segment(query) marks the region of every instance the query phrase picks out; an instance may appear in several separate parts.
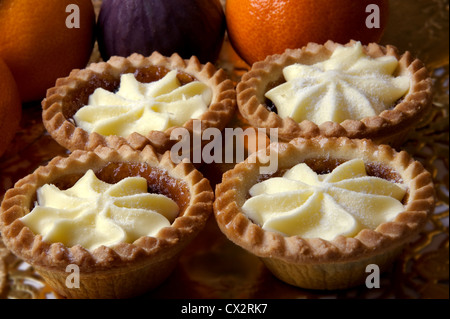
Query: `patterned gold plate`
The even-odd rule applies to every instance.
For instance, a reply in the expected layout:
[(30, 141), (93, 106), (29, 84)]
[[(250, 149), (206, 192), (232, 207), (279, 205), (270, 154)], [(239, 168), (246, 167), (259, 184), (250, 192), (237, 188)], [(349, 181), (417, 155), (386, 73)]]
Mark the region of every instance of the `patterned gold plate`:
[[(349, 290), (328, 292), (304, 290), (287, 285), (273, 277), (259, 259), (231, 243), (222, 235), (212, 217), (206, 228), (184, 252), (174, 273), (160, 287), (140, 298), (274, 298), (299, 298), (303, 299), (336, 298), (392, 298), (407, 299), (430, 298), (449, 299), (449, 101), (448, 36), (449, 0), (391, 0), (391, 19), (382, 43), (396, 45), (402, 50), (409, 50), (425, 61), (433, 74), (435, 88), (434, 111), (428, 120), (428, 124), (416, 132), (404, 146), (416, 159), (420, 160), (433, 175), (438, 197), (438, 204), (435, 212), (422, 235), (405, 250), (388, 272), (381, 276), (380, 289), (369, 289), (364, 286)], [(24, 105), (24, 115), (21, 128), (7, 153), (0, 160), (0, 198), (19, 179), (56, 156), (67, 154), (46, 132), (41, 121), (41, 109), (39, 103)], [(0, 298), (41, 299), (58, 297), (28, 265), (11, 254), (4, 246), (0, 238)], [(239, 59), (226, 40), (218, 65), (227, 70), (235, 82), (249, 68)], [(230, 167), (220, 166), (208, 166), (202, 171), (213, 183), (220, 181), (221, 173)], [(101, 58), (95, 48), (91, 61), (97, 61)], [(92, 0), (98, 12), (102, 0)], [(236, 118), (236, 125), (240, 124)]]

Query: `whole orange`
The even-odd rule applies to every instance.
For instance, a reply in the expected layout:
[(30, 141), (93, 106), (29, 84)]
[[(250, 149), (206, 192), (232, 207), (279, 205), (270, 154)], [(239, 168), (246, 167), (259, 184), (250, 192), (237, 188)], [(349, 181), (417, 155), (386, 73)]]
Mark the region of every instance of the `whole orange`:
[(0, 55), (9, 67), (15, 78), (23, 101), (41, 100), (45, 96), (46, 90), (54, 85), (57, 78), (68, 75), (72, 69), (85, 67), (91, 54), (94, 42), (95, 14), (91, 0), (0, 0)]
[(18, 130), (21, 118), (22, 106), (18, 89), (13, 76), (9, 69), (3, 60), (0, 57), (0, 130), (1, 134), (0, 143), (0, 157), (3, 155)]
[[(269, 55), (282, 53), (287, 49), (301, 48), (310, 42), (325, 43), (328, 39), (340, 43), (346, 43), (351, 40), (359, 40), (365, 44), (379, 41), (387, 22), (389, 0), (226, 0), (226, 17), (229, 37), (232, 45), (238, 54), (250, 65), (257, 61), (263, 60)], [(374, 11), (373, 5), (377, 6)]]

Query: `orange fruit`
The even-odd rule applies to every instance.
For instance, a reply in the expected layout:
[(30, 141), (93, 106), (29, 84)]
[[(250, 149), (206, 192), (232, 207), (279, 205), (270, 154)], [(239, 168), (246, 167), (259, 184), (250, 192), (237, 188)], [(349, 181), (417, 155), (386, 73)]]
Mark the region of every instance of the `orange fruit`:
[(18, 130), (21, 118), (22, 106), (18, 88), (12, 74), (4, 61), (0, 57), (0, 132), (1, 136), (0, 141), (0, 157), (3, 155)]
[[(365, 44), (379, 41), (387, 22), (389, 0), (274, 0), (226, 0), (226, 17), (229, 37), (232, 45), (238, 54), (250, 65), (257, 61), (263, 60), (269, 55), (282, 53), (287, 49), (301, 48), (310, 42), (323, 43), (329, 40), (344, 44), (352, 40), (358, 40)], [(378, 6), (378, 12), (367, 6), (374, 4)], [(380, 24), (374, 26), (375, 22)]]
[(15, 78), (23, 101), (41, 100), (45, 96), (46, 90), (54, 85), (57, 78), (67, 76), (72, 69), (85, 67), (90, 57), (94, 43), (95, 13), (91, 0), (0, 0), (0, 55), (9, 67)]

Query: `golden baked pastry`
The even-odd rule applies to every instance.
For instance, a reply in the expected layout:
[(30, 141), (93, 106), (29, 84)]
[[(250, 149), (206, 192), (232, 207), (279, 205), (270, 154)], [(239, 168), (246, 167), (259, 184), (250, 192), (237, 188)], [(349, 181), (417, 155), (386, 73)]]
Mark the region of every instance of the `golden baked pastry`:
[[(383, 271), (390, 265), (406, 244), (414, 239), (420, 232), (434, 208), (435, 200), (434, 188), (431, 176), (419, 162), (415, 161), (404, 151), (399, 153), (386, 145), (379, 146), (368, 140), (353, 140), (346, 138), (332, 138), (318, 137), (310, 139), (299, 138), (287, 143), (275, 143), (268, 149), (252, 154), (247, 160), (225, 174), (222, 183), (216, 187), (216, 199), (214, 205), (215, 217), (222, 232), (233, 242), (259, 257), (277, 278), (295, 286), (311, 289), (344, 289), (364, 283), (367, 276), (366, 267), (374, 263)], [(278, 171), (270, 175), (262, 175), (261, 170), (270, 151), (278, 155)]]
[[(159, 285), (171, 274), (182, 250), (203, 228), (212, 211), (214, 194), (208, 181), (191, 164), (183, 163), (176, 165), (171, 161), (169, 152), (159, 157), (149, 145), (139, 152), (126, 145), (117, 150), (101, 146), (94, 151), (74, 151), (68, 158), (58, 157), (21, 180), (5, 194), (0, 213), (0, 227), (5, 245), (17, 256), (33, 266), (52, 288), (61, 295), (68, 298), (123, 298), (139, 295)], [(70, 274), (66, 267), (79, 267), (79, 288), (68, 287), (65, 282)]]
[(271, 56), (264, 61), (255, 63), (250, 71), (242, 77), (242, 81), (237, 85), (237, 100), (240, 113), (250, 125), (262, 128), (278, 128), (279, 140), (287, 142), (296, 137), (310, 138), (319, 135), (329, 137), (369, 138), (380, 144), (402, 145), (409, 132), (422, 124), (430, 110), (432, 105), (431, 78), (422, 62), (413, 58), (409, 52), (400, 55), (394, 46), (384, 47), (374, 43), (364, 46), (355, 41), (342, 45), (329, 41), (323, 45), (311, 43), (302, 49), (288, 50), (283, 54)]
[(177, 127), (183, 127), (192, 132), (194, 120), (200, 120), (202, 129), (211, 128), (223, 129), (231, 119), (236, 107), (235, 86), (222, 69), (217, 70), (212, 64), (201, 65), (196, 56), (186, 61), (176, 54), (166, 58), (155, 51), (149, 58), (135, 53), (128, 58), (112, 57), (109, 61), (92, 64), (83, 70), (74, 70), (67, 78), (59, 79), (55, 87), (48, 90), (46, 99), (42, 101), (44, 125), (54, 139), (63, 146), (72, 151), (77, 149), (93, 150), (99, 145), (117, 148), (124, 144), (140, 150), (147, 144), (152, 145), (158, 152), (162, 153), (170, 148), (175, 142), (170, 140), (170, 132)]

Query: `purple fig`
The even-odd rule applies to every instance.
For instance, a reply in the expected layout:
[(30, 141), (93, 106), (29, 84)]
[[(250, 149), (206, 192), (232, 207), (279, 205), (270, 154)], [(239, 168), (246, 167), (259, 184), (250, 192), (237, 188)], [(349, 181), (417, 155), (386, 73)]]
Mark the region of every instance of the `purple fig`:
[(155, 51), (167, 56), (177, 53), (186, 60), (195, 54), (202, 63), (210, 62), (214, 63), (218, 58), (222, 45), (226, 28), (225, 16), (220, 0), (104, 0), (99, 15), (97, 26), (99, 49), (103, 59), (108, 60), (112, 55), (128, 56), (135, 52), (146, 56), (150, 55)]

